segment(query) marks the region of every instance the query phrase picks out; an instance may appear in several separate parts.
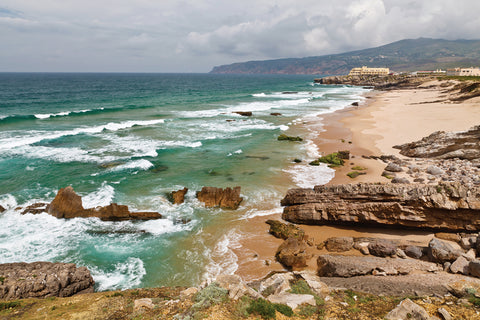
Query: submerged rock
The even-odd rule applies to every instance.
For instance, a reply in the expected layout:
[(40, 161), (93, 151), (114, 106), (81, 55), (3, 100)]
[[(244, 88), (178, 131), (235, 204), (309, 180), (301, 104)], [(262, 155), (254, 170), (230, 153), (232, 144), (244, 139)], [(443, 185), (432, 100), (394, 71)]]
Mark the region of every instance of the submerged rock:
[(280, 203), (285, 206), (282, 219), (295, 223), (319, 225), (337, 224), (350, 225), (360, 223), (364, 225), (377, 225), (459, 231), (471, 231), (480, 230), (480, 187), (474, 187), (470, 188), (459, 183), (443, 183), (439, 185), (358, 183), (358, 184), (316, 186), (312, 189), (290, 189)]
[(197, 192), (196, 196), (198, 200), (204, 203), (206, 207), (218, 207), (226, 209), (232, 209), (234, 210), (238, 208), (243, 199), (240, 195), (241, 187), (238, 186), (234, 188), (225, 188), (225, 189), (213, 187), (203, 187), (201, 191)]
[(85, 218), (92, 217), (97, 217), (105, 221), (112, 221), (135, 220), (135, 219), (142, 220), (158, 219), (163, 217), (157, 212), (130, 212), (127, 206), (113, 203), (107, 206), (99, 207), (88, 209), (83, 208), (82, 202), (82, 198), (76, 194), (72, 187), (70, 186), (59, 190), (55, 198), (46, 208), (47, 213), (58, 218), (72, 218), (81, 217)]
[(253, 115), (252, 112), (248, 111), (235, 111), (237, 112), (233, 112), (242, 116), (251, 116)]
[(14, 263), (0, 264), (0, 274), (2, 281), (0, 281), (0, 300), (8, 300), (28, 298), (41, 298), (54, 296), (61, 297), (67, 297), (79, 293), (94, 292), (94, 281), (89, 271), (86, 267), (77, 267), (72, 263), (60, 263), (42, 262), (22, 263)]

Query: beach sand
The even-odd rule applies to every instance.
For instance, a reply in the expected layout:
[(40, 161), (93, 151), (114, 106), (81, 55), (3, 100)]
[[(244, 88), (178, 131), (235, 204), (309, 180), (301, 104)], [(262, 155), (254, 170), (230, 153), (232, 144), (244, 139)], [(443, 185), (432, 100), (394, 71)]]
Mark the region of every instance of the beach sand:
[[(362, 156), (399, 155), (398, 150), (391, 147), (395, 145), (415, 141), (436, 131), (464, 131), (480, 123), (480, 101), (477, 97), (460, 103), (442, 102), (435, 102), (446, 98), (445, 89), (438, 86), (439, 81), (426, 83), (416, 89), (401, 89), (381, 92), (373, 91), (367, 94), (367, 99), (357, 107), (353, 106), (319, 117), (318, 122), (304, 124), (312, 130), (321, 124), (322, 130), (315, 141), (322, 154), (327, 154), (341, 150), (350, 150), (351, 158), (345, 166), (336, 169), (335, 176), (328, 184), (339, 184), (365, 182), (376, 182), (389, 183), (388, 179), (381, 176), (386, 164), (379, 160), (362, 158)], [(276, 262), (274, 257), (276, 250), (282, 241), (268, 234), (268, 226), (264, 223), (268, 219), (282, 219), (280, 214), (250, 219), (240, 227), (245, 233), (253, 235), (240, 241), (242, 246), (234, 251), (239, 257), (239, 267), (236, 273), (248, 281), (266, 276), (269, 272), (281, 270), (282, 266)], [(375, 228), (358, 228), (323, 226), (300, 226), (317, 245), (330, 237), (339, 236), (364, 236), (394, 239), (426, 245), (433, 236), (431, 232), (420, 232)], [(353, 179), (349, 178), (346, 174), (351, 171), (353, 166), (360, 166), (366, 168), (366, 174)], [(316, 269), (316, 262), (314, 258), (309, 264), (309, 268)], [(322, 253), (313, 246), (308, 250), (317, 254)]]

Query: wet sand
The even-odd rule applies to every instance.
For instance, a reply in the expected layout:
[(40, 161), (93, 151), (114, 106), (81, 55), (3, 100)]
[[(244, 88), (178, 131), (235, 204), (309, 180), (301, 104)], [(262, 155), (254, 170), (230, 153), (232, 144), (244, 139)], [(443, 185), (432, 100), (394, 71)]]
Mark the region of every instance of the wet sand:
[[(320, 151), (325, 155), (340, 150), (350, 150), (351, 158), (345, 166), (336, 169), (335, 176), (328, 184), (339, 184), (365, 182), (374, 182), (389, 183), (389, 180), (381, 176), (386, 164), (379, 160), (367, 159), (362, 156), (399, 154), (397, 149), (391, 148), (395, 145), (415, 141), (436, 131), (459, 131), (466, 130), (480, 123), (480, 100), (473, 99), (460, 103), (434, 102), (445, 98), (442, 87), (431, 87), (439, 82), (432, 82), (415, 89), (395, 90), (383, 92), (374, 91), (367, 94), (367, 99), (357, 107), (352, 106), (318, 118), (318, 122), (303, 124), (311, 130), (322, 127), (315, 141)], [(239, 229), (247, 236), (240, 241), (241, 247), (233, 250), (239, 258), (239, 267), (236, 273), (248, 281), (262, 278), (272, 271), (284, 270), (282, 266), (274, 260), (275, 251), (283, 241), (268, 234), (268, 225), (264, 222), (269, 219), (281, 219), (281, 212), (273, 215), (253, 218), (243, 222)], [(309, 248), (309, 253), (323, 253), (315, 246), (330, 237), (341, 236), (387, 238), (424, 245), (434, 236), (431, 232), (374, 228), (319, 226), (300, 225), (316, 245)], [(366, 167), (365, 174), (352, 179), (346, 175), (355, 166)], [(316, 259), (312, 259), (309, 264), (309, 268), (316, 269)], [(359, 254), (355, 250), (349, 254)]]

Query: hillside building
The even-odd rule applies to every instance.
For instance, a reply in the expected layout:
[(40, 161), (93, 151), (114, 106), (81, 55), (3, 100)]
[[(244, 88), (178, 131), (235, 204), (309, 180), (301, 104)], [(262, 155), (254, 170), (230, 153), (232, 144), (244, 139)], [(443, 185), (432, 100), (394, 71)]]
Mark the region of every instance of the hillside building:
[(450, 76), (480, 76), (480, 68), (477, 68), (472, 67), (468, 68), (459, 68), (447, 69), (447, 75)]
[(374, 75), (388, 75), (390, 71), (389, 68), (369, 68), (366, 66), (361, 66), (363, 67), (352, 68), (349, 74), (349, 76), (355, 76)]

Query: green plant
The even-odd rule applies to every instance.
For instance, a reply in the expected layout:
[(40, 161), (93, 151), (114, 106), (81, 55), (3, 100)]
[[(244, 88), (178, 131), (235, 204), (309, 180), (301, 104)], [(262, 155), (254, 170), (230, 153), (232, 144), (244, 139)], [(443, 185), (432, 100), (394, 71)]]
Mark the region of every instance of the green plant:
[(255, 314), (259, 315), (264, 319), (276, 319), (276, 316), (275, 312), (276, 310), (273, 304), (266, 300), (260, 298), (252, 301), (247, 309), (248, 314)]
[(352, 170), (362, 171), (368, 169), (360, 166), (355, 166), (351, 168), (353, 169)]
[(297, 280), (290, 284), (291, 289), (289, 290), (291, 293), (298, 294), (309, 294), (314, 295), (314, 294), (308, 284), (305, 280)]
[(275, 303), (273, 305), (275, 309), (275, 310), (284, 315), (288, 317), (294, 316), (293, 315), (294, 313), (291, 307), (287, 306), (287, 305)]
[(0, 276), (0, 282), (3, 286), (4, 280), (5, 282), (6, 277)]
[(354, 178), (355, 178), (362, 174), (363, 173), (361, 173), (357, 171), (354, 171), (347, 173), (347, 176), (353, 179)]
[(344, 164), (344, 160), (339, 157), (339, 153), (337, 152), (335, 152), (319, 158), (318, 161), (324, 163), (329, 164), (329, 167), (334, 167), (343, 166)]
[(309, 305), (302, 305), (297, 308), (297, 312), (296, 312), (300, 317), (305, 318), (309, 318), (313, 316), (313, 315), (317, 313), (318, 309), (317, 307)]
[(110, 297), (123, 297), (123, 294), (120, 292), (117, 292), (113, 293), (114, 294), (107, 296)]
[(17, 301), (11, 301), (7, 302), (0, 302), (0, 311), (2, 310), (6, 310), (12, 308), (20, 307), (21, 306), (21, 302)]
[(247, 296), (244, 296), (240, 298), (238, 303), (235, 306), (234, 315), (238, 317), (242, 317), (245, 318), (249, 316), (248, 309), (253, 300), (253, 299)]
[(298, 136), (294, 137), (295, 136), (289, 136), (285, 134), (282, 134), (277, 137), (277, 140), (282, 141), (303, 141), (303, 139), (302, 138)]
[(437, 193), (441, 193), (442, 189), (443, 188), (439, 185), (437, 185), (436, 188)]
[(345, 290), (345, 294), (346, 294), (345, 300), (348, 304), (352, 306), (356, 304), (356, 294), (351, 290)]
[(473, 295), (471, 295), (468, 299), (468, 301), (474, 305), (474, 306), (479, 307), (480, 307), (480, 298), (477, 297)]
[(213, 305), (218, 304), (227, 300), (228, 292), (226, 289), (219, 287), (217, 283), (214, 282), (196, 294), (194, 299), (195, 303), (192, 307), (192, 309), (199, 310), (197, 309), (207, 308)]

